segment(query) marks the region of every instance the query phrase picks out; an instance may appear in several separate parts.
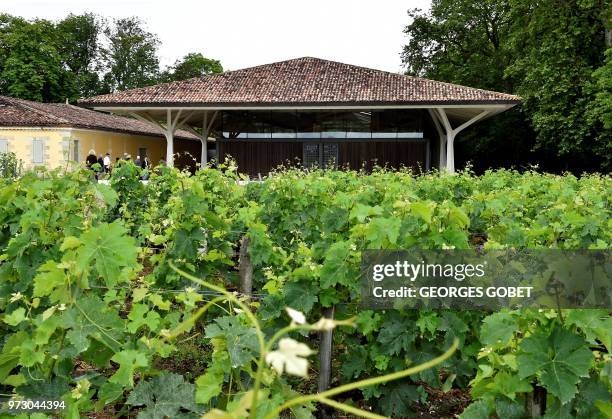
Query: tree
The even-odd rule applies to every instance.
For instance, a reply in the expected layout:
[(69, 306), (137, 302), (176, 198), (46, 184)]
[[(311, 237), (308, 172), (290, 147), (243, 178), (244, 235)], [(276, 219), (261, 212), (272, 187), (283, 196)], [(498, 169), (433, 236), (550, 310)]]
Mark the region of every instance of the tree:
[(141, 21), (135, 17), (120, 19), (116, 19), (113, 26), (104, 30), (108, 40), (108, 47), (102, 49), (102, 56), (106, 64), (106, 72), (104, 76), (104, 82), (108, 91), (116, 91), (152, 85), (159, 79), (159, 63), (157, 52), (159, 41), (155, 35), (145, 30)]
[(609, 0), (571, 0), (560, 2), (549, 0), (490, 0), (475, 2), (468, 0), (433, 0), (430, 13), (414, 10), (408, 12), (412, 20), (404, 32), (410, 37), (401, 54), (408, 73), (454, 83), (517, 94), (524, 98), (523, 105), (474, 127), (461, 135), (457, 142), (459, 156), (478, 164), (484, 161), (504, 165), (521, 165), (538, 162), (545, 168), (552, 170), (609, 168), (602, 157), (610, 147), (610, 134), (603, 124), (601, 110), (609, 97), (597, 69), (604, 65), (606, 10), (610, 10)]
[(594, 98), (589, 107), (587, 115), (589, 125), (594, 126), (602, 127), (596, 138), (597, 143), (595, 147), (601, 157), (603, 156), (605, 166), (612, 167), (612, 48), (608, 48), (606, 52), (606, 59), (604, 65), (596, 70), (593, 74), (593, 94)]
[(161, 77), (161, 81), (176, 81), (203, 76), (205, 75), (223, 72), (223, 68), (219, 60), (212, 59), (204, 57), (201, 53), (189, 53), (180, 60), (177, 60), (174, 65), (164, 72)]
[(510, 60), (505, 44), (509, 27), (509, 6), (506, 0), (473, 1), (433, 0), (430, 13), (425, 13), (418, 9), (410, 10), (408, 14), (412, 21), (403, 31), (409, 36), (409, 42), (403, 49), (402, 58), (409, 74), (489, 89), (508, 91), (512, 88), (504, 78), (504, 71)]
[[(602, 152), (610, 149), (610, 136), (600, 120), (589, 118), (589, 110), (596, 99), (600, 87), (594, 81), (594, 74), (604, 65), (605, 39), (605, 19), (601, 18), (612, 6), (606, 1), (586, 0), (570, 0), (561, 2), (545, 1), (515, 0), (513, 4), (510, 46), (514, 60), (505, 73), (517, 80), (516, 92), (524, 98), (524, 107), (537, 133), (537, 146), (552, 151), (569, 162), (579, 162), (586, 165), (598, 162), (602, 164)], [(608, 144), (601, 144), (606, 136)]]
[(90, 12), (82, 15), (69, 15), (57, 24), (57, 30), (63, 42), (59, 43), (59, 50), (65, 64), (71, 72), (75, 75), (78, 91), (81, 97), (85, 97), (101, 93), (101, 83), (98, 73), (100, 65), (100, 36), (103, 30), (102, 21)]
[[(495, 91), (512, 92), (514, 83), (503, 75), (512, 58), (507, 47), (510, 27), (510, 7), (505, 0), (472, 1), (434, 0), (428, 13), (415, 9), (408, 12), (411, 22), (404, 30), (409, 39), (402, 52), (402, 58), (408, 74)], [(478, 124), (463, 133), (456, 139), (457, 165), (462, 166), (470, 160), (478, 172), (491, 167), (517, 166), (535, 162), (536, 158), (530, 150), (534, 144), (534, 134), (519, 107), (515, 108), (491, 119)]]
[(5, 49), (6, 57), (4, 61), (1, 76), (4, 92), (14, 97), (47, 102), (59, 102), (67, 99), (75, 101), (78, 97), (74, 75), (63, 66), (62, 57), (57, 47), (59, 43), (52, 23), (45, 20), (38, 20), (28, 23), (19, 22), (13, 26), (11, 30), (3, 35), (2, 43)]

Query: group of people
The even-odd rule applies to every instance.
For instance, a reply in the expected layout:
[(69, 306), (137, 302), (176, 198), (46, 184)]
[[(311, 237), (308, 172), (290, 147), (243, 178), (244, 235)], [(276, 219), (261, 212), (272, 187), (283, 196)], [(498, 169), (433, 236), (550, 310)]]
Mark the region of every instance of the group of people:
[[(88, 154), (85, 163), (88, 169), (97, 172), (98, 175), (105, 173), (110, 174), (113, 168), (117, 166), (122, 161), (132, 161), (131, 155), (127, 153), (122, 154), (124, 158), (116, 157), (114, 164), (112, 164), (111, 155), (107, 152), (104, 156), (96, 154), (95, 150), (91, 149)], [(147, 156), (137, 156), (135, 160), (133, 161), (134, 165), (141, 167), (143, 169), (151, 169), (151, 164)], [(95, 163), (99, 165), (96, 171)]]

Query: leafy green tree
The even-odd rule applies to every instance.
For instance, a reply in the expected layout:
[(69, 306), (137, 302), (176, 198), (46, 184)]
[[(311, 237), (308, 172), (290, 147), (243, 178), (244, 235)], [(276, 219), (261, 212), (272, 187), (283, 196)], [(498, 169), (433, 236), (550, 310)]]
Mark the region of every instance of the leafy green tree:
[(513, 90), (508, 80), (504, 78), (504, 71), (511, 59), (505, 44), (508, 36), (510, 8), (506, 0), (472, 1), (433, 0), (430, 13), (426, 13), (418, 9), (409, 10), (408, 14), (412, 21), (403, 31), (409, 36), (409, 40), (402, 53), (403, 60), (409, 74), (489, 89), (508, 91)]
[(596, 138), (597, 143), (596, 148), (600, 155), (604, 157), (604, 162), (608, 167), (612, 167), (612, 66), (612, 48), (608, 48), (606, 52), (606, 59), (604, 65), (593, 72), (593, 82), (594, 98), (590, 105), (587, 113), (587, 117), (589, 125), (594, 126), (603, 127)]
[(156, 35), (147, 31), (141, 21), (135, 17), (116, 19), (111, 27), (105, 28), (105, 34), (108, 39), (108, 47), (102, 49), (102, 56), (105, 62), (107, 71), (104, 76), (104, 82), (108, 91), (115, 91), (141, 87), (154, 84), (159, 78), (159, 60), (157, 56), (159, 41)]
[[(492, 0), (479, 2), (443, 0), (433, 0), (429, 13), (415, 8), (408, 12), (411, 22), (404, 30), (409, 39), (402, 52), (402, 58), (408, 74), (495, 91), (513, 92), (513, 84), (511, 79), (504, 77), (504, 73), (512, 58), (507, 47), (510, 27), (510, 6), (506, 0)], [(523, 165), (536, 160), (531, 150), (534, 144), (534, 134), (520, 108), (515, 108), (491, 119), (480, 123), (461, 134), (456, 141), (458, 167), (470, 161), (478, 172), (491, 167), (503, 167)]]
[(606, 10), (611, 10), (609, 0), (598, 0), (555, 2), (548, 0), (489, 0), (477, 2), (466, 0), (433, 0), (430, 12), (415, 10), (408, 11), (412, 22), (404, 29), (409, 39), (401, 54), (409, 74), (481, 88), (517, 94), (524, 98), (523, 105), (472, 128), (461, 135), (457, 142), (459, 160), (473, 160), (479, 170), (487, 168), (483, 163), (494, 166), (523, 165), (535, 163), (548, 170), (606, 169), (610, 162), (601, 156), (610, 155), (610, 130), (605, 128), (605, 104), (609, 99), (604, 70), (597, 71), (604, 63)]
[(176, 81), (203, 76), (205, 75), (223, 72), (223, 68), (219, 60), (212, 59), (204, 57), (201, 53), (189, 53), (180, 60), (177, 60), (174, 65), (162, 73), (161, 80), (164, 81)]
[(594, 162), (601, 159), (603, 150), (610, 150), (610, 136), (598, 118), (589, 118), (590, 104), (595, 101), (600, 87), (594, 82), (593, 75), (604, 63), (605, 37), (604, 12), (612, 6), (609, 1), (577, 0), (560, 2), (544, 1), (514, 0), (512, 4), (512, 24), (510, 46), (513, 60), (506, 73), (517, 81), (516, 92), (524, 98), (524, 107), (537, 133), (537, 146), (554, 151), (560, 156)]
[(27, 23), (16, 21), (8, 24), (13, 28), (2, 35), (2, 43), (5, 56), (0, 77), (2, 81), (4, 92), (12, 96), (27, 99), (48, 102), (60, 102), (66, 99), (75, 100), (78, 96), (74, 75), (63, 66), (62, 56), (57, 47), (59, 41), (53, 24), (45, 20), (38, 20)]
[(61, 53), (65, 64), (71, 72), (75, 75), (79, 93), (81, 97), (91, 96), (101, 92), (101, 82), (98, 73), (100, 64), (99, 60), (100, 56), (100, 36), (103, 30), (103, 22), (90, 12), (82, 15), (69, 15), (57, 24), (57, 30), (63, 41), (59, 45), (59, 49)]
[[(15, 30), (16, 27), (20, 25), (26, 25), (26, 21), (20, 18), (7, 14), (0, 14), (0, 74), (1, 74), (5, 66), (6, 61), (10, 53), (10, 48), (8, 42), (8, 35)], [(6, 93), (6, 81), (0, 78), (0, 92)]]

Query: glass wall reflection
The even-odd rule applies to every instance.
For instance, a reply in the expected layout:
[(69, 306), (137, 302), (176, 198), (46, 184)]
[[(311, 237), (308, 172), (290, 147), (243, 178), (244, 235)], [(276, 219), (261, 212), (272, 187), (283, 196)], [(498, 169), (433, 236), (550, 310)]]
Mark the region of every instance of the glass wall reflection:
[(397, 110), (350, 111), (222, 111), (215, 121), (213, 130), (219, 138), (234, 139), (384, 139), (423, 138), (422, 120), (423, 116), (422, 110), (401, 109)]

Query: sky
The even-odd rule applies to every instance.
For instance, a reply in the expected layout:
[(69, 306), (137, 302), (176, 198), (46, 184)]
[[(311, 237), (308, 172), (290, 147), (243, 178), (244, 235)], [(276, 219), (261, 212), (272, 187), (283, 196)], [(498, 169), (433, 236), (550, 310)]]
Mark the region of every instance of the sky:
[(402, 71), (400, 52), (407, 39), (402, 30), (409, 21), (406, 10), (414, 8), (429, 9), (430, 0), (306, 0), (300, 1), (288, 0), (84, 0), (2, 0), (0, 11), (28, 18), (60, 19), (70, 13), (76, 14), (90, 12), (110, 18), (138, 16), (145, 22), (148, 30), (158, 35), (161, 42), (159, 51), (162, 66), (169, 65), (189, 52), (199, 52), (210, 58), (219, 59), (227, 71), (304, 56), (311, 56), (395, 72)]

